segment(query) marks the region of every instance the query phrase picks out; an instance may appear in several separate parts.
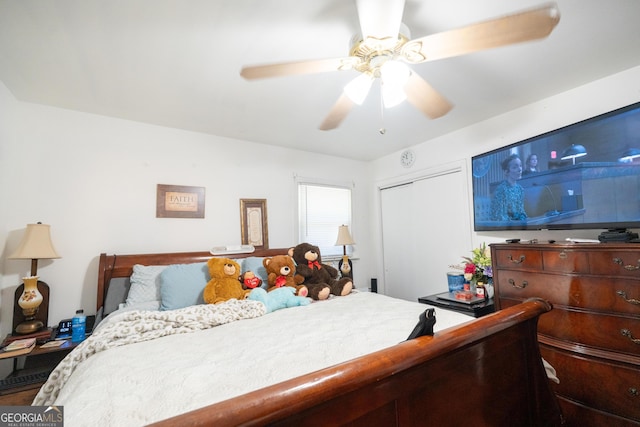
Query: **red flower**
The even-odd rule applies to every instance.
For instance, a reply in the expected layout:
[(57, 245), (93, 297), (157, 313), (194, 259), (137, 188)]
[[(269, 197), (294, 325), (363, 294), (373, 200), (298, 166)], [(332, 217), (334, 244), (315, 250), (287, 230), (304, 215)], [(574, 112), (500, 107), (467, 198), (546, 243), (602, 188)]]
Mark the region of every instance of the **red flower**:
[(473, 274), (476, 272), (476, 268), (475, 264), (467, 263), (465, 266), (464, 273), (468, 273)]

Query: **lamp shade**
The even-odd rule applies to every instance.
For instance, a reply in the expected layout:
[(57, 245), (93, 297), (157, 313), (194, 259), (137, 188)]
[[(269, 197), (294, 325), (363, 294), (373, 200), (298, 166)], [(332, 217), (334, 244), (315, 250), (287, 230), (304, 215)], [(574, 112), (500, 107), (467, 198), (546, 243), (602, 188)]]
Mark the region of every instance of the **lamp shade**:
[(628, 148), (623, 152), (621, 157), (618, 160), (622, 162), (630, 162), (634, 159), (640, 157), (640, 149), (636, 148)]
[(28, 224), (26, 230), (25, 234), (18, 248), (8, 259), (56, 259), (60, 257), (53, 246), (50, 235), (50, 226), (46, 224), (38, 223), (36, 224)]
[(562, 155), (561, 159), (563, 160), (574, 159), (575, 162), (575, 158), (580, 157), (587, 155), (587, 153), (586, 149), (583, 145), (577, 144), (573, 144), (563, 152)]
[(351, 236), (347, 225), (340, 225), (339, 228), (337, 240), (335, 244), (335, 246), (340, 246), (351, 245), (355, 244)]

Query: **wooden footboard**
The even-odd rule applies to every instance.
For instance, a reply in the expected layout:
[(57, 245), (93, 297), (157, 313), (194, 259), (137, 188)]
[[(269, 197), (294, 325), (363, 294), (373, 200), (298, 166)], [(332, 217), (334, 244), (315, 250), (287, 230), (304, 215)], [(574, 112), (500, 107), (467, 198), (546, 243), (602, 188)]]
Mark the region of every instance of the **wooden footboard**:
[(262, 389), (154, 424), (158, 426), (185, 426), (208, 425), (222, 426), (261, 425), (325, 426), (329, 425), (372, 426), (537, 426), (562, 426), (562, 419), (557, 401), (551, 390), (541, 359), (536, 334), (538, 316), (550, 310), (551, 306), (543, 300), (533, 299), (485, 317), (474, 322), (437, 333), (434, 337), (421, 337), (357, 359)]

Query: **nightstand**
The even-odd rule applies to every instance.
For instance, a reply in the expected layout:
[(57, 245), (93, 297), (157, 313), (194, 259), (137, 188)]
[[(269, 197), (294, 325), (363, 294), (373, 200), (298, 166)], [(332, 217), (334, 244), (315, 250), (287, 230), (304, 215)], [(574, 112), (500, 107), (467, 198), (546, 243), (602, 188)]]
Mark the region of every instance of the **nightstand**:
[[(57, 365), (78, 343), (72, 343), (70, 339), (63, 342), (60, 346), (44, 348), (38, 344), (30, 353), (13, 357), (14, 366), (14, 370), (7, 378), (52, 371)], [(32, 384), (16, 386), (5, 390), (0, 390), (0, 406), (9, 405), (30, 405), (40, 388), (47, 379), (43, 377), (42, 381)]]
[(431, 296), (419, 297), (418, 302), (422, 303), (465, 314), (478, 318), (491, 313), (495, 312), (494, 302), (492, 298), (487, 301), (471, 304), (459, 303), (452, 301), (439, 298), (437, 297), (442, 294), (429, 295)]

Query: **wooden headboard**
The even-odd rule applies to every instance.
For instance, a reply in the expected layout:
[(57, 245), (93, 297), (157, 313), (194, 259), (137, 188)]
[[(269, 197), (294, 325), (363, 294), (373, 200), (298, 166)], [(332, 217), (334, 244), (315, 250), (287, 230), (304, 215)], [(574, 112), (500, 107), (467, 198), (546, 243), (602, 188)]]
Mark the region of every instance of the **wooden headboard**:
[[(115, 278), (126, 278), (131, 276), (134, 264), (149, 265), (158, 265), (187, 264), (207, 261), (214, 256), (224, 256), (222, 255), (212, 255), (209, 251), (204, 252), (186, 252), (166, 253), (119, 255), (109, 255), (102, 253), (99, 260), (96, 310), (98, 311), (103, 307), (106, 300), (109, 289), (110, 281)], [(288, 253), (289, 248), (276, 248), (274, 249), (262, 249), (249, 253), (223, 255), (229, 258), (265, 257), (286, 254)]]

